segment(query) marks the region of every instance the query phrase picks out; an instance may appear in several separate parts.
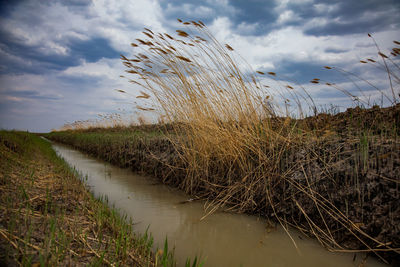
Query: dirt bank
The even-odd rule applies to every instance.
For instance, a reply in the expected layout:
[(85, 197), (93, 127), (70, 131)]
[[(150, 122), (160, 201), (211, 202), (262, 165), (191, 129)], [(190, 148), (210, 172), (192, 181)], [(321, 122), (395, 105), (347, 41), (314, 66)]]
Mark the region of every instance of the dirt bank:
[(115, 210), (110, 209), (106, 204), (94, 198), (70, 169), (65, 162), (58, 158), (48, 142), (32, 134), (21, 132), (10, 132), (0, 131), (0, 266), (72, 266), (95, 265), (154, 266), (154, 256), (152, 252), (152, 241), (147, 237), (132, 233), (132, 224), (128, 221)]
[[(400, 104), (391, 108), (353, 109), (334, 115), (323, 114), (302, 120), (293, 120), (289, 123), (295, 124), (315, 133), (306, 144), (296, 143), (284, 149), (277, 165), (264, 167), (269, 164), (268, 159), (249, 153), (248, 157), (254, 160), (254, 168), (245, 176), (235, 169), (235, 164), (222, 165), (217, 157), (209, 162), (206, 169), (193, 171), (188, 165), (193, 163), (185, 161), (182, 150), (172, 135), (154, 134), (153, 130), (161, 127), (138, 128), (121, 134), (122, 130), (96, 130), (57, 132), (46, 135), (50, 139), (71, 145), (76, 148), (120, 166), (147, 173), (155, 176), (165, 183), (176, 186), (195, 196), (207, 199), (215, 205), (242, 212), (257, 214), (275, 218), (284, 225), (291, 225), (310, 235), (317, 237), (323, 245), (332, 250), (366, 250), (395, 266), (400, 264), (400, 200), (399, 196), (400, 170), (400, 145), (399, 132)], [(268, 152), (268, 144), (260, 143), (261, 148)], [(288, 122), (284, 119), (277, 119), (275, 123)], [(260, 162), (265, 162), (265, 166), (255, 165)], [(274, 170), (267, 174), (265, 170)]]

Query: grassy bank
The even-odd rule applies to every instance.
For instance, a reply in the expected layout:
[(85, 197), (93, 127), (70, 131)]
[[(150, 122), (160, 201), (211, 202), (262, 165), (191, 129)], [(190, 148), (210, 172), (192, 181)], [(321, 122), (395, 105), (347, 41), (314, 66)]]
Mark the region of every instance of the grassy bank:
[(141, 235), (132, 232), (132, 223), (116, 210), (108, 207), (105, 201), (95, 199), (64, 161), (58, 158), (48, 142), (30, 133), (0, 131), (0, 138), (0, 261), (1, 265), (14, 266), (74, 266), (81, 265), (98, 266), (108, 265), (117, 266), (175, 266), (172, 253), (167, 250), (157, 253), (153, 253), (153, 241), (150, 234)]

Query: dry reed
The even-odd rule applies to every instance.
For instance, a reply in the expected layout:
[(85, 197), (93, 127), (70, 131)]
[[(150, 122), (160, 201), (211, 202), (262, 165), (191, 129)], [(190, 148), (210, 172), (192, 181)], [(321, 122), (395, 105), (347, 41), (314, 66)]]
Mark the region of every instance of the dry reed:
[[(275, 217), (286, 230), (289, 224), (312, 234), (328, 249), (348, 251), (338, 238), (338, 232), (356, 239), (365, 251), (388, 251), (399, 253), (398, 248), (365, 232), (362, 227), (366, 222), (355, 221), (332, 200), (332, 194), (321, 182), (334, 181), (334, 185), (344, 179), (347, 185), (357, 191), (361, 172), (368, 170), (364, 162), (354, 173), (346, 173), (339, 178), (335, 176), (335, 164), (347, 156), (352, 158), (361, 139), (341, 140), (332, 130), (315, 128), (304, 122), (292, 118), (289, 103), (294, 102), (296, 114), (304, 119), (303, 109), (309, 108), (317, 114), (316, 106), (310, 94), (301, 85), (297, 88), (279, 81), (275, 72), (253, 71), (249, 65), (235, 54), (233, 48), (229, 44), (221, 45), (201, 22), (185, 22), (177, 20), (187, 27), (185, 31), (177, 30), (177, 38), (165, 33), (154, 33), (147, 29), (144, 33), (150, 40), (137, 39), (138, 44), (131, 44), (138, 51), (132, 59), (120, 56), (129, 73), (136, 77), (132, 82), (141, 86), (144, 91), (137, 97), (153, 100), (159, 107), (158, 111), (167, 122), (172, 122), (175, 128), (172, 141), (176, 146), (181, 162), (179, 168), (184, 166), (186, 175), (180, 185), (187, 193), (207, 192), (209, 199), (208, 211), (213, 213), (219, 206), (240, 212), (257, 212)], [(388, 75), (392, 97), (380, 92), (393, 105), (399, 102), (395, 86), (399, 84), (397, 63), (376, 47), (383, 64), (372, 59), (362, 60), (361, 64), (378, 64)], [(324, 83), (341, 91), (355, 101), (365, 98), (361, 89), (361, 96), (356, 96), (334, 84), (315, 78), (309, 82), (316, 84)], [(258, 77), (267, 74), (276, 80), (279, 87), (275, 90), (269, 86), (262, 85)], [(349, 76), (354, 74), (326, 65), (327, 70), (335, 70)], [(355, 157), (356, 162), (363, 162), (363, 157)], [(396, 47), (392, 53), (396, 55), (400, 52)], [(352, 147), (352, 151), (342, 152), (348, 147)], [(284, 210), (292, 207), (289, 213)], [(282, 101), (274, 101), (280, 97)]]
[[(336, 139), (330, 140), (304, 124), (300, 124), (290, 118), (287, 106), (289, 100), (284, 96), (289, 95), (294, 99), (301, 115), (304, 103), (309, 104), (315, 110), (315, 105), (311, 97), (303, 87), (296, 91), (291, 85), (284, 85), (274, 92), (267, 86), (262, 87), (255, 74), (264, 75), (262, 71), (255, 72), (243, 61), (236, 60), (231, 45), (221, 45), (206, 28), (202, 22), (181, 22), (188, 27), (186, 31), (177, 30), (178, 37), (148, 31), (144, 34), (151, 39), (151, 42), (138, 39), (139, 45), (132, 45), (141, 51), (132, 59), (121, 56), (128, 73), (135, 75), (143, 82), (139, 83), (147, 93), (142, 92), (142, 97), (151, 98), (160, 106), (159, 112), (170, 122), (175, 122), (175, 134), (172, 140), (180, 153), (180, 158), (186, 170), (186, 177), (180, 186), (188, 193), (207, 191), (210, 199), (209, 212), (214, 211), (218, 207), (224, 207), (241, 212), (263, 212), (273, 215), (286, 228), (288, 224), (295, 225), (297, 220), (287, 218), (282, 208), (289, 204), (297, 208), (299, 218), (308, 223), (296, 225), (299, 229), (306, 230), (316, 236), (321, 243), (331, 250), (346, 248), (337, 242), (333, 230), (343, 229), (355, 237), (369, 251), (385, 250), (398, 252), (398, 249), (368, 235), (324, 194), (319, 193), (318, 180), (331, 179), (329, 158), (320, 158), (325, 154), (329, 154), (331, 158), (340, 157), (339, 153), (331, 150)], [(378, 50), (390, 79), (397, 76), (389, 70), (385, 61), (390, 58)], [(270, 96), (282, 96), (285, 103), (283, 107), (272, 101)], [(321, 171), (319, 175), (309, 174), (315, 161), (323, 162), (315, 170)], [(391, 82), (392, 104), (399, 102)], [(307, 211), (302, 205), (306, 202), (312, 202), (315, 209)], [(315, 78), (310, 83), (320, 84), (320, 79)], [(274, 78), (278, 75), (274, 72), (266, 72)], [(355, 96), (337, 87), (351, 97)], [(326, 65), (325, 69), (336, 69)], [(335, 221), (337, 226), (328, 225)], [(377, 62), (370, 58), (369, 62)]]

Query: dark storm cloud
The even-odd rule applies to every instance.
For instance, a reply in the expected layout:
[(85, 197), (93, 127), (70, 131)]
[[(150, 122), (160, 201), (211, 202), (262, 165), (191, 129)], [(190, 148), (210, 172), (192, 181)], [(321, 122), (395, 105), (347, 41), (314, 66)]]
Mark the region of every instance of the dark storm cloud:
[(24, 43), (24, 40), (20, 40), (10, 33), (0, 29), (0, 49), (2, 50), (3, 54), (0, 60), (0, 73), (13, 73), (17, 74), (26, 73), (31, 73), (38, 74), (50, 70), (61, 70), (70, 65), (77, 64), (78, 62), (73, 63), (74, 59), (58, 55), (45, 55), (41, 50), (41, 45), (29, 45)]
[[(233, 24), (238, 25), (243, 22), (250, 23), (257, 23), (256, 34), (265, 34), (272, 30), (288, 26), (302, 26), (314, 19), (318, 18), (326, 20), (327, 24), (312, 24), (305, 31), (306, 34), (318, 36), (325, 35), (341, 35), (358, 33), (375, 32), (392, 29), (398, 29), (400, 25), (400, 1), (394, 0), (377, 0), (355, 1), (342, 0), (340, 1), (295, 1), (289, 2), (283, 7), (279, 8), (279, 1), (266, 1), (258, 0), (250, 1), (241, 0), (228, 2), (239, 11), (231, 18), (234, 22)], [(296, 20), (289, 20), (281, 24), (277, 23), (279, 17), (286, 11), (291, 11)]]
[[(83, 61), (90, 62), (95, 62), (102, 58), (118, 58), (120, 53), (111, 47), (109, 40), (101, 37), (96, 37), (82, 36), (88, 40), (83, 40), (55, 32), (56, 29), (51, 29), (52, 25), (47, 16), (42, 10), (45, 6), (57, 3), (57, 1), (43, 1), (36, 5), (28, 1), (12, 1), (12, 5), (10, 2), (1, 2), (1, 8), (2, 18), (0, 21), (0, 74), (8, 73), (17, 74), (29, 73), (34, 74), (40, 74), (51, 71), (62, 71), (69, 67), (80, 65)], [(38, 42), (31, 43), (28, 37), (15, 34), (15, 29), (9, 27), (14, 23), (5, 23), (8, 19), (12, 19), (11, 21), (17, 22), (21, 25), (30, 25), (31, 30), (39, 29), (51, 33), (56, 33), (60, 36), (52, 40), (44, 39)], [(61, 4), (66, 5), (70, 9), (77, 9), (80, 13), (88, 11), (83, 8), (91, 1), (78, 1), (70, 0), (68, 1), (60, 1)], [(46, 44), (50, 41), (66, 50), (66, 53), (57, 53), (46, 48)], [(21, 3), (25, 5), (18, 10), (16, 17), (15, 10)], [(42, 38), (50, 37), (50, 35)]]
[[(395, 18), (391, 17), (377, 17), (370, 20), (360, 20), (354, 19), (344, 20), (343, 18), (339, 18), (339, 21), (329, 22), (325, 25), (317, 26), (305, 31), (306, 34), (318, 36), (329, 35), (341, 35), (361, 33), (365, 34), (369, 32), (371, 33), (378, 32), (384, 30), (393, 30), (397, 28), (400, 24)], [(400, 14), (400, 10), (397, 11), (399, 15)]]
[(288, 60), (282, 60), (275, 70), (278, 75), (283, 75), (282, 80), (288, 80), (293, 81), (297, 83), (304, 84), (302, 83), (309, 84), (310, 80), (317, 78), (323, 81), (327, 81), (331, 82), (333, 80), (339, 82), (343, 80), (343, 77), (334, 71), (325, 69), (320, 63), (308, 62), (295, 62)]
[(350, 49), (338, 48), (333, 48), (329, 47), (325, 49), (324, 52), (329, 53), (344, 53), (350, 51)]
[[(10, 33), (0, 29), (0, 47), (8, 56), (3, 56), (0, 60), (0, 73), (28, 73), (39, 74), (50, 70), (61, 71), (69, 67), (80, 65), (83, 60), (87, 62), (95, 62), (102, 58), (118, 58), (120, 53), (111, 47), (108, 40), (103, 38), (95, 38), (87, 40), (82, 40), (72, 39), (63, 41), (63, 46), (67, 48), (68, 53), (66, 55), (52, 54), (46, 53), (40, 45), (31, 45), (27, 44), (22, 40), (18, 39)], [(15, 57), (21, 60), (15, 60)]]
[(307, 34), (319, 36), (324, 35), (341, 35), (358, 33), (377, 32), (385, 30), (396, 29), (400, 26), (400, 5), (400, 1), (394, 0), (366, 0), (364, 1), (320, 1), (317, 3), (321, 4), (325, 3), (327, 6), (334, 4), (336, 7), (331, 10), (322, 8), (321, 12), (317, 12), (317, 8), (313, 10), (303, 7), (297, 10), (300, 17), (306, 19), (316, 17), (320, 17), (327, 20), (327, 23), (323, 25), (316, 25), (306, 31)]
[(85, 41), (72, 41), (67, 47), (71, 50), (70, 54), (74, 55), (74, 57), (83, 59), (88, 62), (95, 62), (103, 58), (118, 58), (121, 53), (113, 49), (110, 45), (108, 40), (103, 38), (95, 38)]
[(274, 28), (274, 24), (277, 19), (280, 16), (273, 11), (277, 4), (273, 1), (254, 0), (252, 1), (241, 0), (236, 1), (230, 1), (230, 4), (238, 11), (232, 19), (234, 24), (238, 29), (238, 25), (249, 24), (255, 24), (256, 26), (253, 31), (248, 32), (244, 31), (240, 31), (240, 35), (255, 35), (266, 34)]
[(59, 1), (65, 4), (66, 5), (70, 6), (74, 6), (81, 7), (89, 5), (93, 0), (61, 0), (63, 1)]
[(3, 95), (10, 96), (27, 99), (31, 99), (50, 100), (57, 100), (62, 98), (62, 96), (60, 96), (52, 94), (41, 94), (37, 91), (31, 90), (25, 90), (17, 91), (12, 90), (8, 91), (2, 91), (0, 94)]
[[(168, 19), (180, 18), (189, 20), (192, 19), (201, 19), (207, 24), (211, 23), (216, 17), (226, 16), (232, 21), (232, 27), (242, 35), (255, 35), (266, 34), (273, 30), (288, 26), (302, 26), (314, 19), (319, 18), (327, 21), (322, 24), (315, 23), (310, 25), (308, 29), (305, 29), (305, 33), (309, 35), (321, 36), (326, 35), (342, 35), (358, 33), (375, 32), (392, 29), (397, 29), (400, 25), (400, 20), (398, 14), (400, 14), (400, 1), (394, 0), (381, 0), (349, 1), (345, 0), (337, 1), (289, 1), (283, 8), (278, 5), (282, 2), (276, 1), (250, 0), (242, 0), (228, 1), (227, 3), (230, 8), (222, 9), (218, 1), (211, 1), (199, 2), (194, 0), (186, 1), (164, 1), (160, 2), (161, 6), (168, 11), (166, 15)], [(278, 23), (279, 16), (283, 14), (286, 10), (292, 12), (292, 16), (296, 16), (296, 20), (290, 19), (282, 23)], [(201, 7), (207, 8), (211, 11), (202, 17), (193, 17), (196, 9), (201, 9)], [(240, 24), (250, 25), (255, 24), (254, 30), (247, 32), (241, 30)], [(191, 14), (185, 14), (183, 7), (185, 5), (191, 6)]]
[[(213, 21), (215, 19), (219, 17), (227, 17), (232, 23), (233, 30), (234, 30), (242, 35), (247, 35), (259, 33), (265, 33), (267, 29), (271, 29), (271, 23), (273, 23), (278, 16), (272, 11), (275, 6), (274, 1), (265, 1), (261, 0), (251, 1), (242, 0), (228, 1), (212, 1), (214, 0), (200, 2), (195, 0), (184, 1), (178, 0), (174, 0), (172, 1), (161, 1), (160, 4), (166, 12), (166, 18), (172, 20), (178, 18), (185, 20), (202, 20), (206, 25), (210, 25)], [(247, 31), (243, 30), (243, 25), (250, 25), (252, 24), (256, 24), (253, 31)]]
[(24, 1), (22, 0), (16, 0), (12, 1), (8, 0), (0, 0), (0, 15), (2, 16), (8, 14), (14, 9), (16, 5)]

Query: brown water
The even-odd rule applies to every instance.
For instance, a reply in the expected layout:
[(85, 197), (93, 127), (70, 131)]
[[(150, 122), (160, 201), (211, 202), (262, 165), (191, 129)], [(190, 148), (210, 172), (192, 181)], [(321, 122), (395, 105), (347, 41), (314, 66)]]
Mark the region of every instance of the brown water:
[[(358, 266), (363, 259), (363, 254), (358, 254), (353, 262), (354, 253), (332, 253), (327, 251), (315, 240), (301, 236), (296, 230), (291, 230), (291, 234), (297, 244), (298, 250), (281, 227), (271, 232), (265, 226), (266, 219), (258, 218), (254, 216), (217, 212), (200, 221), (204, 214), (204, 202), (191, 202), (184, 204), (178, 204), (190, 197), (176, 189), (158, 183), (154, 178), (137, 175), (126, 169), (121, 169), (60, 144), (53, 144), (53, 149), (87, 178), (86, 182), (96, 196), (107, 196), (110, 203), (132, 218), (135, 223), (134, 230), (139, 232), (144, 233), (148, 227), (154, 238), (155, 244), (162, 248), (166, 235), (170, 246), (175, 244), (175, 253), (179, 266), (183, 266), (187, 257), (192, 258), (196, 255), (201, 255), (206, 262), (204, 266), (336, 266)], [(365, 266), (386, 266), (374, 259), (368, 258)]]

